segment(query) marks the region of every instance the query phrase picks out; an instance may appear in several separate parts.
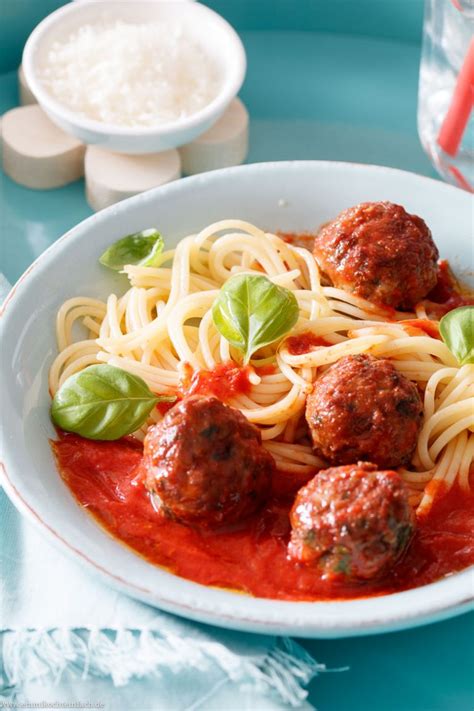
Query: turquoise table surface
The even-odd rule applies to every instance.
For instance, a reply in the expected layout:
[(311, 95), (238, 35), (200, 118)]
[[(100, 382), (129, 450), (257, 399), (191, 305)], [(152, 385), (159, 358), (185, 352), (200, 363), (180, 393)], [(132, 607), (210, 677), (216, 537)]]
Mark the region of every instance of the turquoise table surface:
[[(420, 146), (416, 132), (416, 101), (419, 49), (416, 44), (371, 38), (323, 33), (288, 31), (254, 31), (241, 32), (248, 55), (248, 73), (241, 95), (250, 110), (251, 125), (249, 162), (292, 159), (325, 159), (384, 164), (430, 175), (435, 175)], [(92, 213), (85, 201), (82, 181), (59, 190), (38, 192), (22, 188), (3, 176), (2, 185), (2, 224), (6, 236), (1, 268), (10, 281), (15, 281), (36, 256), (64, 232)], [(17, 83), (15, 70), (0, 77), (0, 113), (17, 104)]]
[[(337, 27), (344, 27), (344, 21), (329, 11), (323, 18), (310, 12), (320, 1), (303, 2), (286, 26), (282, 16), (284, 2), (275, 0), (268, 30), (262, 31), (262, 14), (254, 10), (250, 21), (237, 0), (214, 0), (211, 4), (246, 29), (241, 31), (248, 55), (248, 75), (241, 94), (251, 113), (251, 142), (249, 162), (298, 158), (344, 160), (389, 165), (434, 176), (430, 163), (422, 152), (416, 133), (416, 101), (419, 46), (420, 0), (393, 2), (389, 0), (363, 0), (358, 7), (372, 10), (365, 35), (353, 2), (335, 2), (352, 16), (354, 35), (337, 34)], [(310, 688), (310, 700), (322, 711), (472, 711), (474, 707), (474, 615), (466, 615), (445, 622), (398, 633), (342, 640), (304, 641), (305, 646), (329, 667), (350, 666), (350, 671), (340, 675), (328, 673), (317, 678)], [(1, 271), (13, 283), (37, 255), (69, 228), (92, 213), (84, 200), (82, 181), (56, 191), (37, 192), (23, 189), (2, 175), (0, 199), (2, 243)], [(10, 71), (0, 77), (0, 114), (17, 104), (16, 75)], [(303, 4), (310, 18), (306, 31), (298, 31), (304, 21)], [(386, 19), (401, 19), (400, 35)], [(42, 3), (49, 8), (60, 3)], [(268, 9), (268, 0), (261, 0)]]

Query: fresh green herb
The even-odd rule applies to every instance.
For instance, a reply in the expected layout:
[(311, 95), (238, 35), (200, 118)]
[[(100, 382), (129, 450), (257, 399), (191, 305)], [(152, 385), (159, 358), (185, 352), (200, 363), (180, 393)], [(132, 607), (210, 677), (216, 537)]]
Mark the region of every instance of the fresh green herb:
[(213, 306), (212, 314), (214, 323), (218, 331), (230, 344), (244, 353), (244, 364), (248, 362), (255, 351), (281, 338), (296, 324), (299, 314), (298, 303), (293, 293), (288, 289), (275, 285), (266, 276), (240, 274), (232, 277), (224, 284)]
[(339, 550), (335, 559), (335, 563), (334, 572), (344, 575), (348, 575), (350, 573), (350, 569), (351, 557), (349, 552), (346, 548)]
[(119, 271), (126, 265), (155, 266), (162, 251), (164, 246), (164, 242), (162, 236), (154, 227), (137, 233), (126, 236), (113, 243), (101, 256), (99, 260), (101, 264), (113, 270)]
[(75, 433), (92, 440), (116, 440), (135, 431), (142, 425), (153, 408), (159, 401), (175, 401), (174, 397), (155, 396), (142, 379), (121, 369), (104, 364), (90, 366), (68, 378), (60, 388), (54, 397), (51, 409), (51, 416), (54, 424), (66, 431)]
[(474, 306), (464, 306), (450, 311), (441, 318), (439, 326), (441, 337), (461, 365), (470, 363), (474, 363)]

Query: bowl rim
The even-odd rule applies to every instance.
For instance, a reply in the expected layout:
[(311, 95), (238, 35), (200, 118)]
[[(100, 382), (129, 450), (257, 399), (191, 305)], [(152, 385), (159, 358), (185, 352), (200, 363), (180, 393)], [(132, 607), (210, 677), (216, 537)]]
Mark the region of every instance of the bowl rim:
[[(227, 34), (236, 58), (236, 68), (232, 75), (224, 75), (221, 87), (215, 98), (198, 111), (191, 114), (187, 117), (152, 126), (140, 127), (121, 126), (117, 124), (106, 123), (85, 117), (67, 107), (50, 94), (37, 76), (36, 69), (35, 54), (49, 29), (60, 24), (64, 17), (75, 14), (80, 15), (91, 3), (71, 2), (59, 8), (48, 15), (36, 26), (29, 36), (25, 44), (22, 56), (22, 65), (25, 79), (40, 106), (48, 113), (58, 117), (79, 128), (107, 137), (126, 137), (130, 138), (165, 137), (174, 133), (188, 130), (219, 116), (238, 93), (244, 81), (247, 65), (245, 49), (239, 36), (227, 20), (210, 8), (198, 2), (176, 2), (182, 11), (190, 10), (216, 22)], [(113, 8), (122, 4), (119, 0), (101, 0), (101, 6)], [(139, 0), (143, 5), (156, 6), (158, 0)]]
[[(474, 566), (427, 585), (396, 593), (357, 600), (302, 602), (256, 598), (193, 583), (166, 571), (166, 575), (173, 578), (173, 597), (167, 596), (165, 590), (149, 590), (119, 576), (67, 540), (37, 513), (34, 506), (16, 487), (9, 473), (15, 469), (15, 456), (4, 447), (4, 464), (0, 469), (0, 482), (16, 507), (24, 514), (55, 544), (84, 565), (92, 566), (96, 573), (111, 586), (145, 602), (185, 617), (229, 628), (270, 633), (282, 633), (310, 637), (338, 637), (368, 634), (406, 628), (450, 617), (473, 608)], [(10, 292), (0, 312), (3, 328), (15, 314), (14, 306), (18, 294), (28, 288), (29, 277), (32, 272), (43, 273), (62, 250), (66, 240), (80, 241), (90, 229), (97, 229), (103, 219), (126, 211), (130, 205), (151, 201), (157, 196), (180, 191), (184, 181), (189, 187), (204, 182), (216, 183), (223, 175), (239, 173), (243, 175), (254, 173), (264, 178), (275, 168), (293, 170), (312, 164), (322, 171), (350, 171), (355, 178), (359, 173), (386, 174), (416, 183), (419, 188), (422, 183), (441, 192), (454, 195), (467, 194), (457, 188), (434, 179), (382, 166), (326, 161), (281, 161), (228, 168), (202, 175), (189, 177), (124, 201), (87, 218), (67, 232), (39, 256), (20, 278)]]

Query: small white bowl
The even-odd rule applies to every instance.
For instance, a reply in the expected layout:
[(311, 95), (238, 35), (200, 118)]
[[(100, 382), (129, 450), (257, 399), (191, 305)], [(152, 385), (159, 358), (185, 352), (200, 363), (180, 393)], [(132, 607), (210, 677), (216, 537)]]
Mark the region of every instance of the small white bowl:
[[(86, 144), (94, 144), (108, 149), (126, 153), (147, 153), (163, 151), (190, 142), (210, 128), (221, 116), (242, 85), (246, 69), (246, 56), (241, 40), (231, 26), (217, 13), (198, 3), (152, 0), (103, 0), (99, 2), (70, 3), (52, 13), (37, 26), (30, 36), (24, 48), (22, 63), (26, 81), (42, 108), (57, 125)], [(62, 41), (83, 24), (93, 24), (104, 17), (104, 13), (109, 18), (135, 22), (179, 22), (197, 42), (206, 43), (206, 51), (219, 67), (221, 72), (221, 86), (217, 96), (204, 108), (186, 118), (150, 127), (125, 127), (104, 123), (83, 117), (63, 105), (52, 96), (39, 79), (37, 71), (54, 41)]]

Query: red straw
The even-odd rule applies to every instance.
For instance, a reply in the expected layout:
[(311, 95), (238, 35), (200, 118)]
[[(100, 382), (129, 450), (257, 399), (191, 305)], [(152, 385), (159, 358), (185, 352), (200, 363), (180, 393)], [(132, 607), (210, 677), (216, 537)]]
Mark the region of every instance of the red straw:
[(473, 193), (474, 191), (473, 189), (467, 180), (457, 167), (451, 165), (448, 169), (455, 179), (458, 186), (467, 191)]
[(453, 157), (457, 154), (461, 140), (471, 113), (474, 102), (474, 40), (472, 40), (458, 78), (454, 91), (450, 107), (444, 120), (441, 126), (437, 141), (444, 152)]

